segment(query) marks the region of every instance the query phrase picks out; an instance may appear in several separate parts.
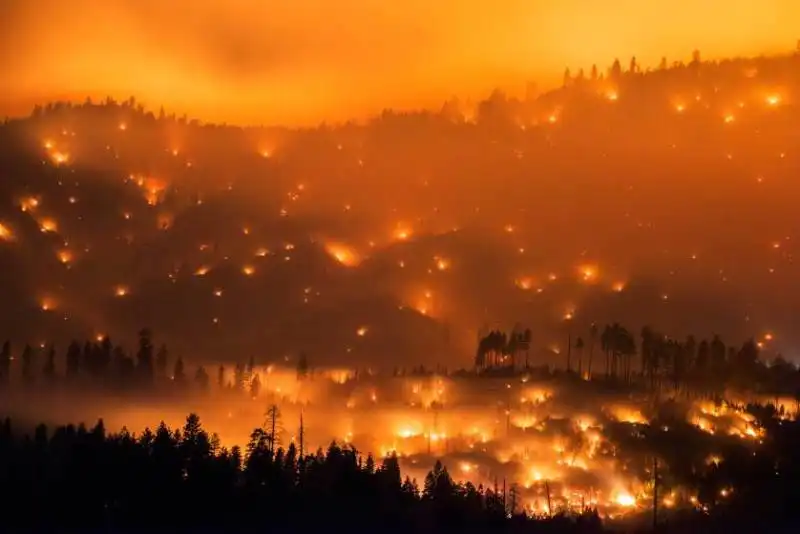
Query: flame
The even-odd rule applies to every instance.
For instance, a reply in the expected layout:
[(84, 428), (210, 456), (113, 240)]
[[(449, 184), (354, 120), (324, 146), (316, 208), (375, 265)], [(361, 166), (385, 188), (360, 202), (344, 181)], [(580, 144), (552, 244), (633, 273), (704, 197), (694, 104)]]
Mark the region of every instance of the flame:
[(255, 269), (253, 266), (249, 265), (245, 265), (242, 269), (243, 274), (247, 276), (251, 276), (255, 273)]
[(39, 206), (40, 202), (38, 198), (31, 196), (30, 197), (26, 197), (20, 200), (20, 209), (24, 212), (33, 211)]
[(615, 497), (614, 502), (620, 506), (628, 508), (636, 506), (636, 498), (632, 495), (625, 492), (621, 492)]
[(68, 249), (62, 249), (57, 252), (57, 256), (59, 261), (63, 264), (67, 265), (72, 261), (73, 257), (72, 252)]
[(70, 157), (68, 153), (60, 152), (52, 152), (51, 157), (52, 161), (57, 165), (61, 165), (65, 164), (69, 162)]
[(13, 234), (10, 229), (6, 226), (4, 224), (0, 223), (0, 240), (6, 241), (10, 241), (13, 240)]
[(53, 232), (57, 231), (57, 225), (56, 221), (50, 218), (44, 218), (39, 221), (40, 229), (43, 233)]
[(587, 264), (579, 267), (579, 271), (582, 277), (583, 281), (587, 282), (591, 282), (596, 280), (598, 276), (598, 269), (596, 265), (591, 265)]
[(325, 244), (325, 249), (328, 254), (339, 263), (347, 267), (355, 267), (361, 262), (360, 257), (354, 249), (341, 243), (335, 242), (329, 242)]
[(123, 285), (119, 285), (115, 287), (114, 292), (115, 296), (120, 297), (124, 297), (128, 295), (129, 293), (129, 289), (127, 286)]

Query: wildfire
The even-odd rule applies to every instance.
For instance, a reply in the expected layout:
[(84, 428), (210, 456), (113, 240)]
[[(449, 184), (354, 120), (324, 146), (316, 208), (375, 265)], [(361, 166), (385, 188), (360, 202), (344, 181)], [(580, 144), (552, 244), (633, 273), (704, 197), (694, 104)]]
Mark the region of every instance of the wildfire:
[(529, 277), (524, 277), (516, 280), (515, 285), (519, 288), (526, 291), (531, 289), (533, 284), (533, 280)]
[(587, 282), (591, 282), (596, 280), (598, 276), (598, 268), (594, 265), (584, 265), (579, 267), (579, 271), (582, 277), (583, 281)]
[(53, 232), (57, 231), (57, 225), (56, 221), (50, 218), (45, 218), (39, 221), (40, 229), (41, 232), (46, 233)]
[(69, 154), (62, 152), (52, 152), (51, 157), (52, 161), (57, 165), (63, 165), (69, 162), (70, 157)]
[(13, 238), (13, 234), (9, 228), (1, 223), (0, 224), (0, 240), (7, 241), (11, 241)]
[(632, 495), (628, 493), (622, 492), (616, 496), (614, 500), (616, 504), (622, 507), (629, 508), (636, 506), (636, 498)]
[(328, 254), (339, 263), (347, 267), (356, 267), (360, 262), (360, 258), (354, 249), (346, 245), (335, 242), (330, 242), (325, 244), (325, 249)]
[(440, 257), (435, 257), (436, 266), (438, 270), (443, 271), (447, 270), (450, 266), (450, 261), (447, 259)]
[(21, 211), (26, 212), (33, 211), (39, 206), (40, 202), (38, 198), (32, 196), (21, 199), (20, 203), (20, 207)]
[(114, 292), (115, 296), (120, 297), (124, 297), (128, 295), (129, 293), (129, 289), (127, 286), (123, 285), (119, 285), (115, 287)]
[(57, 252), (58, 259), (62, 264), (67, 265), (72, 261), (73, 255), (71, 251), (67, 249), (62, 249)]
[(412, 234), (413, 233), (411, 229), (403, 225), (399, 225), (395, 230), (393, 234), (393, 239), (400, 241), (405, 241), (411, 238)]

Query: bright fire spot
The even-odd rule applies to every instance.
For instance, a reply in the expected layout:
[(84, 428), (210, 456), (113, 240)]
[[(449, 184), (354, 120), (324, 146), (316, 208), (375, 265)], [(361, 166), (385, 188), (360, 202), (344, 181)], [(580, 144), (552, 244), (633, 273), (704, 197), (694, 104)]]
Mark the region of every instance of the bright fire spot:
[(260, 154), (263, 158), (268, 159), (272, 156), (272, 155), (271, 151), (267, 149), (264, 149), (260, 151)]
[(437, 269), (441, 271), (444, 271), (448, 269), (450, 265), (450, 261), (444, 258), (438, 257), (435, 258)]
[(621, 292), (623, 291), (625, 287), (625, 283), (623, 282), (615, 282), (612, 286), (612, 290), (615, 292)]
[(20, 208), (22, 212), (34, 211), (39, 205), (39, 199), (31, 196), (21, 199), (20, 204)]
[(615, 91), (609, 91), (606, 96), (609, 101), (617, 101), (619, 96), (617, 92)]
[(769, 95), (766, 99), (766, 103), (770, 106), (774, 107), (781, 103), (781, 99), (780, 95), (775, 94), (773, 95)]
[(568, 321), (573, 319), (574, 317), (574, 311), (570, 310), (569, 310), (564, 314), (563, 318)]
[(764, 339), (767, 341), (771, 341), (773, 339), (773, 335), (771, 333), (767, 333), (766, 335), (765, 333)]
[(209, 272), (210, 268), (206, 266), (202, 266), (196, 270), (195, 273), (196, 276), (204, 276)]
[(55, 310), (56, 306), (55, 302), (51, 299), (46, 297), (42, 299), (40, 303), (40, 307), (42, 311), (50, 311)]
[(360, 263), (360, 258), (354, 249), (340, 243), (330, 242), (325, 245), (326, 252), (339, 263), (350, 268), (356, 266)]
[(676, 104), (675, 108), (678, 113), (683, 113), (685, 110), (685, 105), (681, 103), (677, 103), (679, 104)]
[(118, 127), (120, 131), (126, 131), (127, 129), (127, 125), (125, 122), (121, 122)]
[(555, 114), (551, 114), (548, 118), (548, 122), (552, 124), (553, 124), (557, 122), (558, 118)]
[(40, 228), (41, 232), (45, 233), (50, 232), (55, 232), (57, 229), (57, 224), (54, 220), (49, 218), (45, 218), (40, 221)]
[(368, 328), (364, 326), (360, 327), (359, 327), (356, 332), (359, 337), (364, 337), (368, 331)]
[(509, 224), (507, 224), (504, 228), (505, 232), (509, 233), (513, 233), (515, 232), (515, 228), (513, 225)]
[(13, 239), (13, 235), (10, 229), (1, 223), (0, 224), (0, 239), (4, 240), (5, 241), (9, 241)]
[(598, 270), (596, 266), (592, 265), (584, 265), (579, 268), (579, 270), (584, 282), (585, 281), (588, 282), (596, 280), (598, 274)]
[(223, 290), (221, 289), (218, 289), (214, 290), (214, 295), (218, 297), (221, 297), (223, 293)]
[(522, 289), (523, 290), (530, 290), (533, 284), (532, 279), (529, 277), (522, 277), (524, 278), (517, 279), (515, 282), (518, 288)]
[(393, 234), (394, 239), (402, 241), (408, 240), (412, 236), (412, 232), (409, 228), (403, 227), (398, 227)]
[(245, 265), (242, 269), (243, 274), (247, 276), (252, 276), (255, 272), (255, 268), (249, 265)]
[(255, 255), (258, 257), (263, 257), (267, 256), (269, 252), (268, 249), (262, 247), (262, 248), (257, 249)]
[(72, 252), (67, 249), (63, 249), (57, 252), (57, 256), (59, 261), (63, 264), (68, 264), (72, 261), (73, 257)]
[(116, 297), (124, 297), (128, 295), (129, 291), (128, 287), (123, 285), (118, 285), (120, 286), (116, 286), (114, 292)]
[(50, 140), (46, 140), (43, 144), (44, 148), (48, 150), (52, 149), (53, 147), (54, 146), (52, 141)]
[(52, 161), (58, 165), (66, 164), (69, 160), (69, 154), (61, 152), (55, 152), (51, 154)]
[(734, 122), (735, 120), (735, 116), (731, 114), (729, 114), (724, 117), (724, 122), (729, 124)]
[(615, 501), (619, 506), (626, 507), (633, 507), (636, 505), (636, 501), (635, 497), (627, 493), (621, 493), (616, 496)]

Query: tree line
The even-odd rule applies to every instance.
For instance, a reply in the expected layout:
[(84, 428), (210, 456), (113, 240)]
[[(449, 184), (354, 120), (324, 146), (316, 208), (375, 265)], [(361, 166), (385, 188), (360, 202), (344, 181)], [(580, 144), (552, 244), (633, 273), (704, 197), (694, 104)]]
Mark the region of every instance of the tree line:
[(274, 407), (265, 426), (254, 430), (245, 449), (222, 447), (216, 435), (207, 433), (196, 414), (190, 414), (182, 428), (173, 430), (163, 423), (155, 431), (108, 433), (101, 420), (93, 427), (66, 425), (51, 430), (39, 424), (32, 435), (19, 433), (7, 418), (0, 426), (0, 481), (6, 490), (2, 524), (9, 529), (140, 529), (177, 530), (212, 529), (239, 530), (264, 529), (285, 532), (331, 530), (398, 532), (484, 531), (503, 532), (598, 532), (602, 529), (596, 511), (588, 510), (577, 516), (532, 517), (524, 513), (521, 505), (495, 488), (456, 483), (439, 461), (428, 474), (421, 489), (415, 480), (401, 477), (397, 456), (391, 455), (378, 462), (370, 455), (365, 458), (354, 448), (332, 442), (327, 449), (308, 453), (293, 442), (285, 448), (279, 446), (273, 426), (280, 413)]

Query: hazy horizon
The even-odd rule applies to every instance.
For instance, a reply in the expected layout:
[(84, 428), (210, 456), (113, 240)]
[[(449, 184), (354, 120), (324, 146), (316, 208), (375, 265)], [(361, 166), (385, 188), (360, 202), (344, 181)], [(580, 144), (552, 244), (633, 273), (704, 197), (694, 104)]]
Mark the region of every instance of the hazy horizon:
[(99, 6), (84, 0), (69, 3), (47, 0), (33, 4), (12, 0), (3, 4), (0, 67), (6, 74), (0, 82), (0, 115), (26, 115), (35, 104), (51, 100), (134, 96), (151, 108), (164, 107), (211, 123), (303, 125), (365, 117), (388, 107), (405, 109), (437, 106), (451, 96), (483, 98), (496, 86), (521, 95), (529, 80), (545, 90), (559, 84), (565, 66), (589, 69), (594, 62), (602, 71), (618, 56), (625, 64), (634, 54), (643, 66), (656, 66), (663, 55), (671, 61), (688, 59), (695, 47), (708, 59), (744, 55), (770, 54), (794, 49), (798, 33), (790, 22), (800, 17), (800, 4), (786, 0), (769, 0), (756, 5), (745, 0), (657, 1), (645, 5), (631, 0), (617, 0), (600, 5), (580, 0), (558, 2), (507, 0), (497, 2), (444, 0), (434, 4), (413, 0), (396, 7), (368, 0), (343, 0), (335, 3), (299, 0), (290, 6), (244, 0), (233, 0), (224, 4), (174, 2), (164, 5), (148, 0), (129, 5), (119, 0), (110, 0)]

